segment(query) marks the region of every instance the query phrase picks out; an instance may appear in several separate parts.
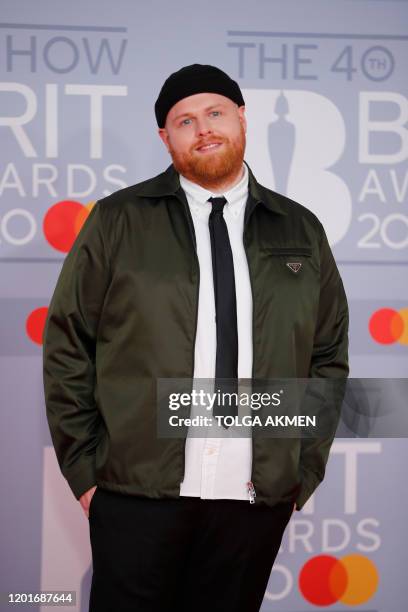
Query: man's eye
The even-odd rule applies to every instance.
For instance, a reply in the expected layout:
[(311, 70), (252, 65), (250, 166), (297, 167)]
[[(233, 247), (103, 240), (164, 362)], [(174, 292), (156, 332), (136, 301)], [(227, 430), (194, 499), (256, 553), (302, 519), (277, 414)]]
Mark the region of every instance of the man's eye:
[(211, 114), (213, 116), (218, 116), (222, 113), (219, 111), (212, 111)]
[(182, 120), (181, 125), (189, 125), (192, 120), (189, 118), (185, 118), (187, 119)]

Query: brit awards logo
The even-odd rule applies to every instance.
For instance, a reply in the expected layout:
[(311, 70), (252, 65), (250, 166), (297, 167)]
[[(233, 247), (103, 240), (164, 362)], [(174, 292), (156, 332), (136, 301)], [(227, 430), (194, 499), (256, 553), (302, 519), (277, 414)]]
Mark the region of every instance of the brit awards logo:
[(334, 103), (324, 95), (309, 91), (285, 90), (246, 89), (244, 93), (249, 128), (247, 136), (247, 159), (256, 169), (256, 174), (261, 183), (303, 204), (318, 216), (324, 226), (331, 246), (337, 243), (347, 234), (352, 218), (352, 198), (348, 187), (344, 180), (334, 171), (333, 167), (343, 154), (345, 148), (346, 132), (343, 117)]

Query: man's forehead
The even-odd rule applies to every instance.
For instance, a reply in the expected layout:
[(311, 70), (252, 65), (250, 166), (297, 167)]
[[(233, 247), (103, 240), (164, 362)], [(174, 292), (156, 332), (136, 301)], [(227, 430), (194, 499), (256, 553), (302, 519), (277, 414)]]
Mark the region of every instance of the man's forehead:
[(174, 120), (177, 116), (201, 111), (216, 105), (231, 106), (237, 106), (234, 102), (227, 97), (216, 93), (200, 93), (198, 94), (194, 94), (179, 101), (170, 109), (168, 116), (169, 119)]

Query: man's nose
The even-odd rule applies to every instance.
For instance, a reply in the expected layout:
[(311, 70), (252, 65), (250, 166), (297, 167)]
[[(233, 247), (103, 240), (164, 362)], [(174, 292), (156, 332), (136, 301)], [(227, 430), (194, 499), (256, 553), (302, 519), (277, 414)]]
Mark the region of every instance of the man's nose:
[(203, 117), (199, 119), (198, 118), (196, 123), (197, 131), (197, 135), (201, 136), (206, 135), (212, 132), (211, 124), (208, 118), (207, 117)]

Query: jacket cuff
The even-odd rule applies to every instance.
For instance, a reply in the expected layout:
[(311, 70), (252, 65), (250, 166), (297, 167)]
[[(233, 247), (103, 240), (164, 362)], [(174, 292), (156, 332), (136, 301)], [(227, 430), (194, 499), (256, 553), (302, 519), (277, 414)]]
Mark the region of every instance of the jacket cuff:
[(82, 464), (80, 470), (77, 470), (73, 473), (68, 473), (64, 474), (65, 477), (75, 497), (79, 500), (83, 493), (84, 493), (94, 486), (96, 485), (96, 472), (94, 462), (91, 463), (87, 462)]
[(298, 496), (296, 498), (296, 510), (300, 511), (311, 496), (320, 483), (321, 482), (314, 472), (310, 471), (308, 473), (304, 472), (300, 489)]

